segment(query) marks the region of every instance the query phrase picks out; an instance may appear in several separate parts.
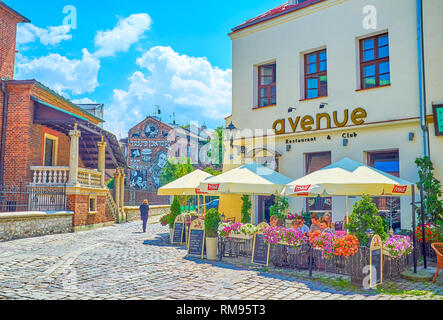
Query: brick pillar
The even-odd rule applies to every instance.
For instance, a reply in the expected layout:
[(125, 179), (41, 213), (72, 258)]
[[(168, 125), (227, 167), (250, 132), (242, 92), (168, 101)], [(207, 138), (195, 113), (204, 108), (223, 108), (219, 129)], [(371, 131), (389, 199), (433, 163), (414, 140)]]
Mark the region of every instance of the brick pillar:
[(103, 135), (102, 138), (101, 142), (98, 142), (98, 171), (102, 174), (101, 177), (101, 183), (102, 187), (105, 187), (105, 176), (106, 162), (105, 164), (106, 158), (106, 148), (107, 144), (103, 139)]
[(122, 212), (122, 220), (126, 220), (126, 215), (124, 209), (124, 197), (125, 193), (124, 188), (125, 190), (124, 182), (125, 178), (124, 169), (122, 168), (120, 168), (120, 173), (121, 171), (120, 178), (120, 201)]
[(81, 133), (77, 128), (77, 124), (75, 124), (75, 128), (69, 132), (69, 136), (71, 137), (70, 148), (70, 164), (69, 169), (70, 167), (69, 176), (69, 180), (68, 184), (72, 186), (78, 186), (79, 156), (79, 139), (81, 135)]

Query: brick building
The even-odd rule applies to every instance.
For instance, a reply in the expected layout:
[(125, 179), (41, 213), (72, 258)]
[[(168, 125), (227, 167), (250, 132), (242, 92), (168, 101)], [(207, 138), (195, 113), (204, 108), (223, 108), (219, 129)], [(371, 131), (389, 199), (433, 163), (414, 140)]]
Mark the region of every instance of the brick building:
[(130, 170), (128, 170), (128, 178), (126, 182), (125, 202), (131, 205), (141, 203), (144, 199), (148, 199), (152, 204), (165, 204), (169, 202), (169, 197), (157, 196), (157, 191), (162, 185), (160, 179), (162, 169), (165, 167), (169, 158), (190, 158), (195, 168), (203, 170), (212, 166), (204, 163), (207, 146), (209, 139), (213, 133), (205, 127), (201, 128), (186, 128), (177, 126), (175, 123), (169, 124), (162, 122), (160, 118), (155, 116), (150, 116), (129, 130), (128, 138), (120, 141), (126, 155)]
[[(0, 101), (0, 211), (56, 211), (62, 209), (74, 212), (73, 221), (74, 231), (89, 226), (103, 226), (124, 219), (123, 198), (112, 197), (105, 184), (105, 169), (115, 170), (117, 179), (118, 195), (123, 194), (124, 169), (127, 165), (116, 137), (99, 126), (103, 120), (66, 99), (36, 80), (14, 80), (14, 60), (17, 24), (30, 21), (0, 1), (0, 76), (1, 80)], [(21, 198), (8, 191), (13, 187), (20, 190)]]

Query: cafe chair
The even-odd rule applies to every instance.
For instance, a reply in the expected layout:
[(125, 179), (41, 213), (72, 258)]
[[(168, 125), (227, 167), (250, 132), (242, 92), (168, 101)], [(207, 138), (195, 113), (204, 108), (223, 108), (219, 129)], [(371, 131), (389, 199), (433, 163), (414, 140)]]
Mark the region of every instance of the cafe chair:
[(443, 243), (436, 243), (432, 244), (432, 247), (435, 252), (437, 256), (437, 268), (435, 276), (433, 280), (434, 283), (436, 283), (439, 272), (442, 267), (443, 269)]

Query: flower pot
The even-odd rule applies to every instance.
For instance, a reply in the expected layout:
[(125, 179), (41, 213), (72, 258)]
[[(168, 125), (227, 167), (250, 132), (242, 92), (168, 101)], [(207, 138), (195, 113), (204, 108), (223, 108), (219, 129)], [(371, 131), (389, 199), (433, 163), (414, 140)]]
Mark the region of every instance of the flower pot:
[(210, 260), (215, 261), (217, 258), (217, 252), (218, 238), (206, 237), (206, 247), (207, 259)]
[(174, 228), (170, 228), (169, 231), (170, 229), (170, 244), (172, 244), (173, 238)]
[(252, 235), (238, 234), (230, 234), (228, 237), (228, 238), (244, 240), (250, 240), (252, 239)]

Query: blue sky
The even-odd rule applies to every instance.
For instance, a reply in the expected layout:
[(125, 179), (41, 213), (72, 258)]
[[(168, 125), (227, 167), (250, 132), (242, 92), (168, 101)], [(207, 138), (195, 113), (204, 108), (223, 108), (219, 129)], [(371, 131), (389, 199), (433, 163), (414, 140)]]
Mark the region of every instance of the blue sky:
[[(183, 125), (195, 120), (213, 127), (225, 124), (223, 118), (231, 112), (231, 41), (227, 35), (233, 27), (274, 7), (283, 4), (284, 0), (198, 1), (108, 0), (72, 0), (68, 2), (57, 0), (36, 1), (22, 0), (5, 0), (7, 4), (31, 20), (31, 24), (21, 25), (18, 31), (16, 69), (16, 79), (37, 79), (71, 100), (89, 102), (105, 103), (105, 128), (121, 136), (125, 136), (128, 129), (153, 113), (155, 105), (161, 105), (165, 122), (170, 120), (169, 115), (175, 112), (177, 120)], [(63, 7), (73, 5), (77, 11), (77, 29), (73, 30), (68, 26), (63, 26)]]

